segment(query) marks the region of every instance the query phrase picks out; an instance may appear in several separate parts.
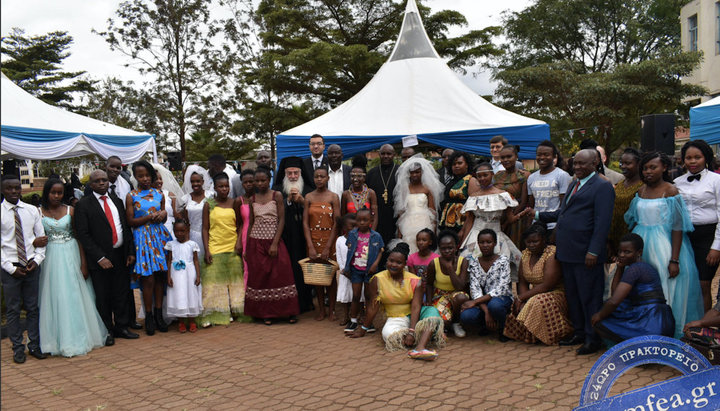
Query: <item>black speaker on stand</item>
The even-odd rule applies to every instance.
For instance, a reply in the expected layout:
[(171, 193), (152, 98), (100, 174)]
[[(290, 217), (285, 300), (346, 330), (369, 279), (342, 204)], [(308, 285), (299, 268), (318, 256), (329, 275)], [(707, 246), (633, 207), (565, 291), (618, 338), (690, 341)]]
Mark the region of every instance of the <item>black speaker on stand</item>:
[(182, 171), (182, 166), (181, 153), (177, 151), (175, 152), (167, 152), (166, 155), (168, 160), (169, 166), (170, 171)]
[(671, 156), (675, 153), (675, 114), (654, 114), (641, 116), (641, 126), (642, 130), (641, 149), (643, 152), (658, 151)]

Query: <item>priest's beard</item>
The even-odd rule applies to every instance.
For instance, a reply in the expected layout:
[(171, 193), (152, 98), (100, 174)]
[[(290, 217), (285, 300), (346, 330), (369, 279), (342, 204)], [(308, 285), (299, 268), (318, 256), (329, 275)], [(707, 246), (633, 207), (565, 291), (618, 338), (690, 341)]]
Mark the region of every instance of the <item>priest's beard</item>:
[(283, 180), (283, 193), (287, 196), (289, 196), (292, 189), (296, 188), (301, 195), (304, 188), (304, 182), (302, 176), (299, 177), (297, 181), (293, 182), (289, 180), (289, 179), (286, 175)]

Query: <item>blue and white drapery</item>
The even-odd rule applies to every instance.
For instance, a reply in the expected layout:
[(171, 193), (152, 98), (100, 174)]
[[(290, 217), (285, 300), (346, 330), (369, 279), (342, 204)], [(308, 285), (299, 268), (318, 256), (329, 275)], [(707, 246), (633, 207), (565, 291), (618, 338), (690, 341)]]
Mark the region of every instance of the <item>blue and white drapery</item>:
[(152, 152), (155, 162), (157, 157), (154, 137), (150, 134), (135, 136), (119, 136), (78, 133), (2, 125), (1, 129), (2, 133), (2, 158), (21, 158), (41, 160), (63, 159), (92, 154), (97, 154), (104, 158), (114, 155), (120, 157), (125, 164), (139, 160), (148, 152)]

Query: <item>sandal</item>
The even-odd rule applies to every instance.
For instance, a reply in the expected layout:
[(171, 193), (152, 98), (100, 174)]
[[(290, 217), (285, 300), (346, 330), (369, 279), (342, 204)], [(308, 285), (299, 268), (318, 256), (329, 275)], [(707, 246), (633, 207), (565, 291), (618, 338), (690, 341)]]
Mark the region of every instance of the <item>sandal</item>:
[(196, 323), (192, 322), (191, 324), (190, 322), (189, 331), (190, 333), (194, 333), (197, 332), (197, 328), (198, 330)]
[(181, 320), (178, 324), (178, 331), (181, 333), (185, 333), (187, 330), (185, 323), (184, 324)]
[(270, 319), (264, 319), (263, 322), (265, 325), (270, 326), (272, 325), (272, 320)]
[(288, 322), (291, 324), (296, 324), (298, 321), (297, 317), (293, 315), (289, 317)]
[(422, 360), (427, 361), (431, 361), (435, 360), (438, 356), (437, 352), (432, 350), (423, 349), (419, 351), (417, 350), (412, 350), (408, 352), (408, 356), (412, 359)]

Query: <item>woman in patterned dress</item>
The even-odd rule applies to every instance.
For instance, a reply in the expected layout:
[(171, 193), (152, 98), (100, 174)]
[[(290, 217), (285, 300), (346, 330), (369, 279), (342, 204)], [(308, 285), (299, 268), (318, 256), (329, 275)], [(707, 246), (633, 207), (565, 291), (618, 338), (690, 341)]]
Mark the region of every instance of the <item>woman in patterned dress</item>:
[(512, 312), (507, 317), (504, 335), (512, 339), (532, 344), (539, 341), (547, 345), (555, 345), (564, 337), (570, 334), (573, 330), (568, 317), (566, 300), (562, 283), (562, 275), (560, 266), (555, 257), (555, 246), (546, 244), (547, 231), (541, 223), (535, 223), (524, 234), (524, 240), (527, 247), (522, 254), (517, 297), (515, 299)]
[(367, 161), (364, 156), (359, 155), (352, 158), (351, 181), (351, 187), (347, 190), (343, 192), (340, 202), (340, 208), (342, 215), (350, 213), (356, 213), (361, 209), (370, 209), (372, 214), (372, 219), (371, 229), (376, 230), (378, 221), (377, 214), (378, 209), (377, 202), (377, 196), (374, 190), (369, 188), (366, 184), (366, 165)]
[(168, 328), (163, 319), (162, 312), (165, 282), (167, 278), (167, 268), (166, 255), (164, 249), (165, 243), (172, 239), (164, 224), (168, 216), (165, 210), (165, 201), (169, 201), (161, 192), (153, 188), (157, 177), (156, 171), (147, 161), (141, 160), (132, 165), (133, 174), (138, 184), (138, 188), (128, 193), (125, 204), (132, 204), (132, 207), (126, 207), (126, 214), (128, 222), (132, 228), (136, 250), (136, 262), (134, 268), (134, 275), (141, 278), (143, 302), (146, 314), (145, 325), (147, 335), (153, 335), (156, 328), (162, 332), (167, 332)]
[(255, 171), (255, 194), (252, 200), (247, 245), (245, 256), (250, 274), (247, 284), (245, 307), (245, 314), (263, 320), (264, 324), (271, 325), (274, 318), (288, 317), (291, 324), (298, 322), (296, 317), (299, 312), (299, 302), (289, 255), (286, 247), (281, 238), (285, 222), (283, 198), (280, 192), (269, 190), (270, 169), (260, 165)]
[(470, 155), (464, 152), (457, 151), (453, 153), (449, 160), (452, 165), (453, 179), (446, 187), (440, 220), (438, 227), (438, 231), (451, 230), (457, 233), (460, 232), (464, 222), (464, 215), (462, 211), (463, 206), (468, 197), (469, 182), (472, 177), (470, 173), (474, 168), (474, 160)]
[(627, 224), (625, 223), (624, 216), (629, 208), (630, 204), (638, 190), (643, 183), (640, 173), (639, 165), (641, 158), (639, 151), (631, 146), (625, 149), (621, 158), (620, 166), (624, 179), (616, 184), (615, 189), (615, 204), (609, 237), (611, 250), (615, 250), (620, 239), (629, 232)]
[[(340, 207), (338, 197), (326, 187), (329, 179), (327, 166), (321, 166), (314, 171), (314, 181), (316, 189), (306, 195), (303, 219), (303, 225), (309, 259), (321, 262), (335, 259), (335, 251), (333, 246), (336, 235), (336, 224), (335, 213)], [(327, 287), (329, 303), (330, 321), (336, 321), (335, 310), (335, 304), (337, 288), (337, 283), (334, 276), (330, 287), (320, 286), (315, 286), (317, 299), (316, 313), (315, 320), (322, 321), (327, 315), (324, 302)]]
[[(518, 159), (516, 147), (511, 145), (506, 145), (500, 152), (501, 163), (505, 169), (495, 174), (494, 183), (496, 187), (508, 192), (519, 204), (514, 208), (516, 212), (524, 210), (527, 204), (527, 180), (530, 173), (524, 170), (517, 170), (516, 163)], [(522, 219), (514, 223), (506, 225), (504, 231), (519, 249), (521, 246), (521, 240), (524, 223)]]

